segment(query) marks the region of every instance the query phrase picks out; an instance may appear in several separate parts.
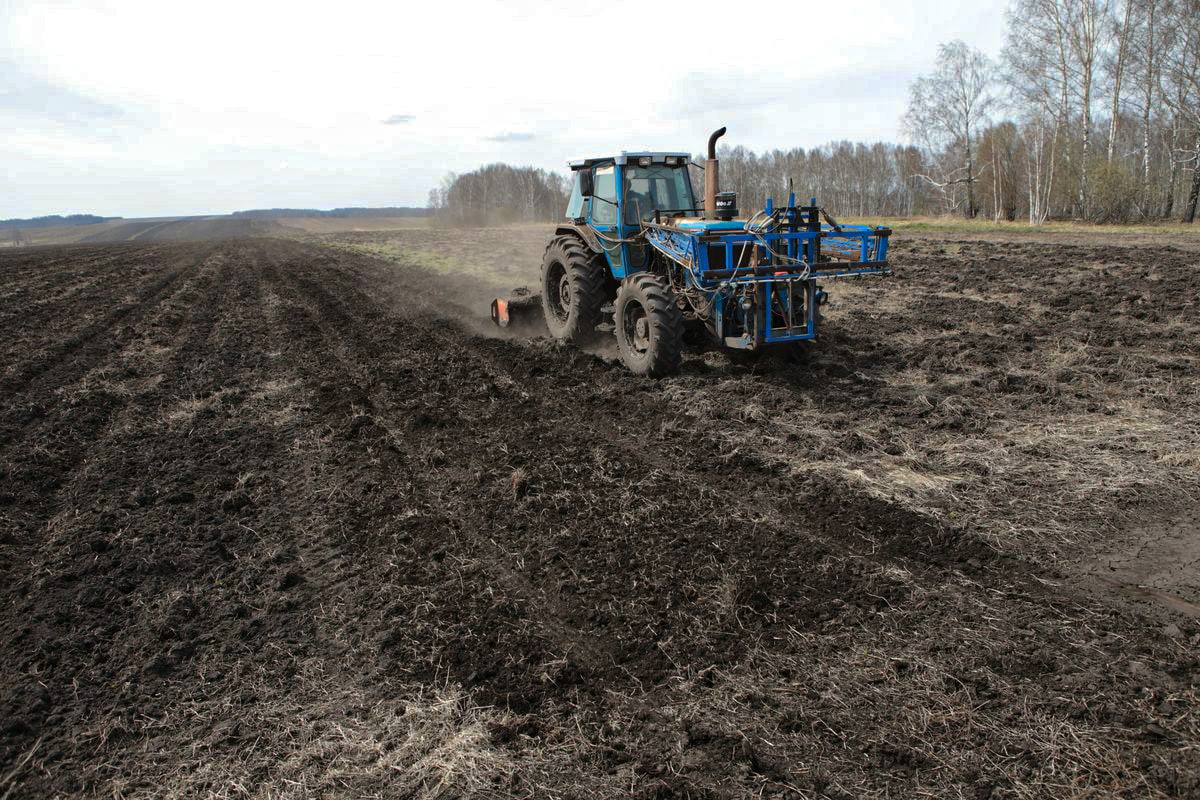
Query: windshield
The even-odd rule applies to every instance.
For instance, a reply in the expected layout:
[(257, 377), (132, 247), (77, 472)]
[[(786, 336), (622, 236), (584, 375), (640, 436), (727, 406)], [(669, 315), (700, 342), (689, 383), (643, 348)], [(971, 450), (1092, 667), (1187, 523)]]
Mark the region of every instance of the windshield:
[(638, 166), (630, 165), (625, 168), (624, 214), (625, 224), (638, 224), (638, 220), (651, 221), (655, 210), (675, 210), (690, 209), (694, 207), (687, 166), (670, 166), (664, 165)]

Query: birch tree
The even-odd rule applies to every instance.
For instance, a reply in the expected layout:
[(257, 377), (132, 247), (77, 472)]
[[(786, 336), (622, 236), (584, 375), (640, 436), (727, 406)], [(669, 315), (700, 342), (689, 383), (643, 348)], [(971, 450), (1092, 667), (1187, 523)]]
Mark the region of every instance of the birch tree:
[(1038, 224), (1048, 221), (1053, 212), (1052, 205), (1062, 146), (1071, 113), (1070, 99), (1073, 70), (1071, 64), (1069, 37), (1070, 20), (1066, 9), (1057, 0), (1016, 0), (1008, 15), (1008, 36), (1002, 55), (1003, 75), (1017, 105), (1025, 111), (1023, 129), (1029, 142), (1027, 151), (1030, 161), (1028, 171), (1032, 183), (1029, 188), (1030, 223)]
[(962, 41), (956, 40), (940, 46), (934, 70), (931, 74), (919, 78), (911, 84), (909, 105), (904, 124), (911, 137), (929, 150), (940, 149), (959, 152), (959, 164), (940, 180), (924, 175), (932, 184), (945, 186), (966, 184), (965, 216), (972, 217), (976, 214), (974, 146), (977, 134), (996, 102), (994, 91), (994, 67), (986, 55), (970, 48)]
[(1082, 114), (1082, 153), (1080, 169), (1080, 210), (1085, 219), (1089, 214), (1089, 175), (1091, 168), (1091, 148), (1093, 100), (1095, 81), (1107, 16), (1107, 3), (1096, 0), (1062, 0), (1070, 26), (1068, 30), (1068, 39), (1077, 76), (1075, 85)]
[(1176, 135), (1172, 144), (1175, 164), (1186, 167), (1192, 171), (1191, 183), (1185, 202), (1182, 220), (1188, 223), (1194, 223), (1200, 194), (1200, 0), (1176, 0), (1169, 8), (1170, 21), (1165, 29), (1171, 33), (1164, 43), (1161, 73), (1165, 85), (1163, 95), (1174, 115)]
[(1151, 216), (1153, 212), (1151, 194), (1151, 177), (1154, 106), (1158, 80), (1158, 49), (1162, 41), (1158, 28), (1162, 18), (1159, 12), (1159, 0), (1143, 0), (1142, 18), (1134, 29), (1130, 45), (1131, 63), (1135, 78), (1140, 86), (1139, 98), (1141, 122), (1141, 184), (1138, 201), (1143, 217)]
[(1121, 110), (1121, 93), (1128, 52), (1131, 26), (1134, 15), (1132, 0), (1125, 0), (1122, 21), (1113, 28), (1116, 41), (1115, 61), (1112, 68), (1112, 91), (1106, 162), (1113, 162), (1118, 126)]

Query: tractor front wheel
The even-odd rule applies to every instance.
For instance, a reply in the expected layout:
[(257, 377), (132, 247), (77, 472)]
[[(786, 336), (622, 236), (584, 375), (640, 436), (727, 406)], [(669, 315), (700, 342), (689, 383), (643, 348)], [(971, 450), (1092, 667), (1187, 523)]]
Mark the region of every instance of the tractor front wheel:
[(542, 270), (542, 298), (545, 321), (552, 335), (557, 339), (577, 343), (586, 343), (596, 336), (595, 326), (601, 321), (601, 308), (606, 298), (607, 271), (602, 257), (588, 251), (580, 239), (572, 236), (560, 236), (553, 239), (546, 248)]
[(640, 273), (630, 277), (622, 284), (616, 300), (614, 320), (619, 352), (623, 362), (633, 373), (653, 377), (663, 377), (679, 372), (682, 360), (682, 338), (684, 327), (682, 315), (673, 295), (655, 275)]

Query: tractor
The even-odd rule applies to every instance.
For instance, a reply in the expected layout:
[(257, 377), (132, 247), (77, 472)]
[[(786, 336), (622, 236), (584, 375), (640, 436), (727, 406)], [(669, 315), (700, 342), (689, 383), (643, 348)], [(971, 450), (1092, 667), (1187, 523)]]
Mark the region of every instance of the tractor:
[[(574, 178), (564, 222), (547, 245), (542, 263), (540, 293), (523, 290), (492, 302), (491, 317), (499, 327), (526, 324), (540, 315), (553, 338), (582, 345), (593, 343), (608, 332), (614, 333), (621, 360), (634, 374), (665, 377), (680, 370), (685, 330), (692, 327), (718, 346), (740, 351), (795, 350), (810, 345), (818, 336), (821, 307), (828, 299), (818, 280), (890, 273), (886, 258), (890, 232), (889, 228), (840, 224), (813, 200), (798, 206), (794, 191), (780, 207), (767, 197), (762, 211), (739, 217), (736, 193), (720, 191), (716, 143), (727, 130), (723, 127), (710, 135), (705, 165), (694, 164), (687, 152), (631, 152), (570, 162)], [(696, 205), (689, 169), (703, 169), (704, 205)]]

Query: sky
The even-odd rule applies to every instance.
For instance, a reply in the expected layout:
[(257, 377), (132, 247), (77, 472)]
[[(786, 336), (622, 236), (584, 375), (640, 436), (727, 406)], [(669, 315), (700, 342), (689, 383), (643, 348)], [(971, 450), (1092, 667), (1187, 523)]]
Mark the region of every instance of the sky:
[(0, 218), (72, 212), (132, 217), (219, 213), (265, 207), (425, 206), (429, 190), (447, 174), (498, 161), (561, 170), (572, 159), (638, 149), (702, 151), (711, 130), (728, 125), (726, 143), (756, 150), (815, 146), (834, 139), (898, 141), (909, 81), (932, 68), (938, 43), (959, 38), (995, 57), (1003, 44), (1005, 0), (751, 4), (697, 0), (685, 4), (609, 1), (589, 3), (472, 0), (369, 3), (143, 0), (0, 0)]

